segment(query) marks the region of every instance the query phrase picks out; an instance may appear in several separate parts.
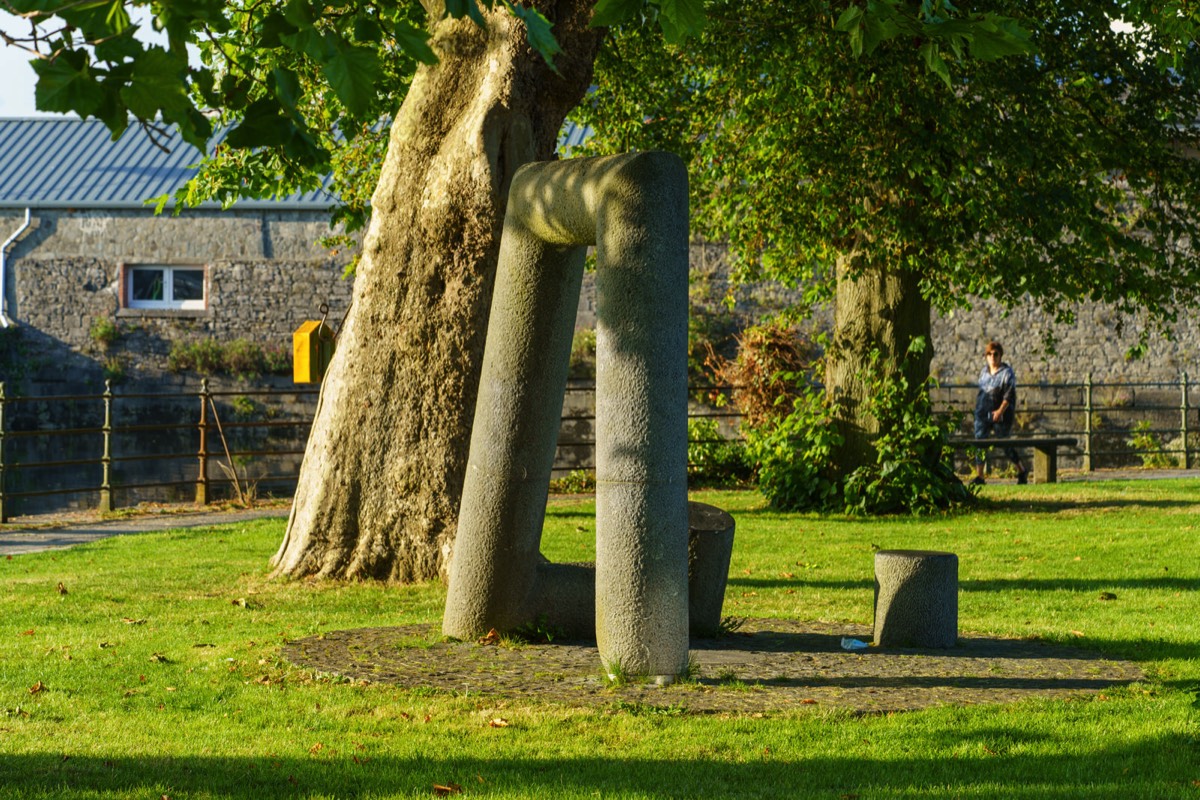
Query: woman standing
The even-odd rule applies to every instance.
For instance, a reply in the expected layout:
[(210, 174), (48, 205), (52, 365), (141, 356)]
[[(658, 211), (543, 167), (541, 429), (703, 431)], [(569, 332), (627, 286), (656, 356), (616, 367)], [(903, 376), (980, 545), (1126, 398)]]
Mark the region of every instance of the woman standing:
[[(1002, 361), (1003, 347), (993, 340), (986, 348), (986, 363), (979, 376), (979, 392), (977, 396), (974, 420), (975, 439), (987, 439), (990, 435), (1001, 439), (1009, 436), (1015, 415), (1016, 395), (1016, 384), (1015, 373), (1010, 365)], [(1013, 463), (1017, 471), (1017, 484), (1027, 484), (1028, 474), (1015, 449), (1010, 447), (1005, 449), (1005, 454)], [(972, 485), (981, 485), (985, 482), (983, 476), (984, 466), (983, 457), (976, 457), (976, 477), (971, 481)]]

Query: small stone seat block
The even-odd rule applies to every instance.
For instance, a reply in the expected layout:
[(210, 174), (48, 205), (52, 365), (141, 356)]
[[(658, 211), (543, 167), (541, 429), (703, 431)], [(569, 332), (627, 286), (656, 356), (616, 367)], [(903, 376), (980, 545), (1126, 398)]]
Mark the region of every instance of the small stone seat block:
[(689, 541), (689, 630), (691, 635), (711, 638), (719, 634), (736, 522), (728, 513), (714, 506), (697, 502), (688, 502)]
[(954, 553), (910, 550), (880, 550), (875, 555), (874, 643), (878, 646), (937, 648), (952, 648), (957, 642), (958, 580), (958, 558)]

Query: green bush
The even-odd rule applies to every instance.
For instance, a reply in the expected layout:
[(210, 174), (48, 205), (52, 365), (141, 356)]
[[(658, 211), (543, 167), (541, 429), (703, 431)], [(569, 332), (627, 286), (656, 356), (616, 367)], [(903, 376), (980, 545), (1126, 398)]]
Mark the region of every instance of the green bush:
[(120, 337), (120, 329), (114, 320), (108, 316), (98, 315), (93, 318), (89, 331), (89, 338), (103, 349), (106, 349)]
[(841, 444), (842, 438), (834, 424), (832, 413), (819, 386), (796, 386), (791, 412), (783, 416), (767, 417), (759, 426), (746, 428), (747, 454), (756, 471), (760, 490), (772, 506), (779, 509), (831, 508), (836, 504), (840, 489), (830, 477), (827, 467), (831, 462), (834, 448)]
[(596, 330), (589, 328), (583, 328), (575, 331), (572, 342), (569, 365), (569, 377), (576, 379), (594, 379), (596, 375)]
[(572, 471), (567, 475), (561, 478), (555, 479), (550, 482), (549, 491), (553, 493), (566, 494), (582, 494), (594, 492), (596, 487), (594, 471), (581, 469)]
[(971, 502), (974, 496), (953, 471), (953, 452), (947, 441), (958, 426), (958, 418), (934, 415), (930, 399), (931, 378), (917, 391), (913, 392), (903, 372), (883, 378), (878, 367), (879, 356), (876, 352), (872, 357), (869, 378), (873, 387), (866, 410), (879, 421), (880, 432), (874, 443), (877, 459), (875, 464), (858, 468), (845, 478), (842, 490), (846, 512), (873, 514), (903, 512), (923, 514), (960, 506)]
[(743, 443), (725, 439), (720, 433), (718, 424), (714, 419), (693, 418), (688, 420), (688, 485), (696, 486), (732, 488), (745, 485), (753, 476), (753, 470), (746, 453), (746, 448)]
[(1179, 465), (1176, 457), (1170, 453), (1163, 452), (1164, 448), (1160, 436), (1153, 431), (1152, 421), (1146, 420), (1138, 421), (1133, 427), (1131, 436), (1127, 440), (1128, 445), (1140, 456), (1144, 467), (1154, 469), (1175, 468)]
[(835, 478), (833, 458), (842, 441), (832, 409), (822, 389), (810, 383), (798, 384), (792, 413), (747, 430), (748, 453), (757, 470), (759, 487), (774, 508), (786, 509), (838, 510), (858, 514), (907, 513), (922, 514), (972, 503), (974, 496), (953, 471), (948, 438), (957, 426), (958, 420), (933, 414), (927, 385), (913, 392), (901, 370), (885, 375), (877, 352), (872, 355), (862, 378), (869, 387), (867, 412), (879, 420), (881, 432), (875, 441), (876, 463), (856, 469), (839, 482)]
[(123, 361), (117, 356), (111, 356), (105, 360), (102, 368), (105, 380), (109, 380), (114, 384), (119, 384), (123, 382), (127, 375), (126, 367)]
[(238, 338), (227, 343), (222, 347), (222, 366), (224, 371), (239, 377), (253, 378), (263, 373), (264, 369), (264, 355), (262, 349), (257, 345), (245, 339)]
[(286, 374), (291, 371), (290, 352), (278, 347), (265, 349), (253, 342), (239, 338), (223, 344), (210, 337), (192, 341), (177, 341), (172, 344), (168, 357), (168, 369), (174, 372), (193, 371), (205, 375), (226, 374), (235, 376), (240, 379), (252, 379), (263, 374)]

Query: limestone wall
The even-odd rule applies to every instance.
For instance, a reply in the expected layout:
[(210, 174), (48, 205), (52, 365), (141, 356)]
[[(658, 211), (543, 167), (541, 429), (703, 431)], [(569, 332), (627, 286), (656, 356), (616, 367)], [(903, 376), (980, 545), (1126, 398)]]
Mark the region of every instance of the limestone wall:
[[(1007, 313), (995, 302), (976, 300), (972, 309), (941, 316), (934, 312), (932, 323), (934, 354), (932, 373), (943, 383), (973, 383), (984, 363), (983, 351), (989, 339), (999, 340), (1023, 384), (1081, 382), (1090, 372), (1096, 382), (1142, 382), (1175, 381), (1182, 370), (1200, 379), (1200, 311), (1182, 312), (1172, 331), (1173, 339), (1153, 338), (1146, 356), (1136, 361), (1125, 358), (1141, 329), (1137, 320), (1122, 327), (1120, 317), (1109, 307), (1086, 303), (1076, 308), (1076, 323), (1062, 326), (1031, 305)], [(691, 250), (692, 297), (693, 322), (703, 316), (705, 325), (718, 331), (740, 329), (764, 314), (798, 301), (800, 294), (771, 284), (730, 288), (726, 247), (710, 243), (693, 243)], [(586, 275), (576, 327), (595, 327), (594, 286)], [(1048, 329), (1057, 337), (1056, 355), (1044, 352), (1043, 340)], [(814, 325), (828, 325), (830, 313), (818, 313)], [(736, 300), (731, 312), (722, 303), (728, 293)]]
[[(7, 273), (7, 312), (18, 324), (24, 350), (23, 362), (0, 378), (56, 382), (100, 378), (105, 360), (119, 358), (132, 381), (161, 381), (172, 342), (211, 337), (223, 342), (242, 338), (266, 347), (290, 349), (292, 332), (306, 319), (317, 318), (321, 303), (329, 304), (331, 323), (338, 324), (348, 307), (353, 282), (342, 278), (346, 257), (330, 253), (315, 243), (328, 229), (325, 212), (192, 212), (177, 217), (154, 216), (150, 210), (112, 212), (56, 210), (34, 213), (35, 227), (10, 250)], [(121, 309), (121, 264), (197, 265), (207, 270), (208, 304), (203, 311)], [(100, 347), (88, 334), (97, 316), (116, 321), (121, 334), (109, 348)], [(5, 238), (20, 227), (21, 216), (0, 214), (0, 234)]]

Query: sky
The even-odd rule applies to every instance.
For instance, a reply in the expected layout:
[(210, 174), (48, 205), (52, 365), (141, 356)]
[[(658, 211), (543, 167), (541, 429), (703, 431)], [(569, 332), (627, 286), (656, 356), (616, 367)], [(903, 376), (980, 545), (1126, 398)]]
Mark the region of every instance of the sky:
[[(35, 75), (29, 63), (30, 54), (17, 48), (0, 44), (0, 117), (44, 115), (34, 108), (34, 93)], [(10, 15), (0, 12), (0, 28), (10, 32), (16, 32), (22, 30), (20, 21)]]
[[(27, 116), (62, 116), (37, 111), (34, 102), (34, 91), (36, 76), (30, 64), (31, 54), (18, 48), (0, 43), (0, 117)], [(12, 34), (20, 34), (28, 31), (28, 24), (0, 10), (0, 29)], [(165, 37), (150, 30), (150, 26), (142, 25), (137, 34), (138, 38), (148, 41), (162, 41)], [(134, 23), (145, 18), (144, 12), (138, 9), (130, 9)]]

